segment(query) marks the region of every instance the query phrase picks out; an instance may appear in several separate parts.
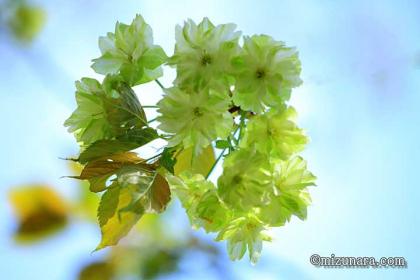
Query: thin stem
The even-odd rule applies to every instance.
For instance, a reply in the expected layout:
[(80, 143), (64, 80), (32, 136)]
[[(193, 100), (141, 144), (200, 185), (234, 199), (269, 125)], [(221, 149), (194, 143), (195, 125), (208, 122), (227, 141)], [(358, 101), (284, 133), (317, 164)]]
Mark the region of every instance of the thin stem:
[(173, 157), (175, 160), (179, 154), (185, 149), (183, 147), (181, 148), (177, 151)]
[(162, 153), (158, 153), (160, 154), (157, 154), (149, 158), (144, 160), (143, 162), (147, 162), (153, 159), (162, 155)]
[(222, 151), (214, 163), (206, 176), (206, 179), (208, 179), (208, 178), (211, 174), (219, 161), (224, 154), (227, 148), (223, 149)]
[(246, 112), (242, 111), (240, 113), (241, 118), (240, 116), (239, 132), (238, 139), (237, 138), (237, 143), (238, 145), (242, 137), (243, 130), (245, 123), (245, 116)]
[[(217, 164), (220, 160), (221, 158), (224, 154), (227, 148), (224, 148), (212, 166), (206, 177), (207, 180), (208, 178), (211, 174), (215, 168)], [(233, 134), (234, 135), (236, 134), (240, 127), (237, 127)], [(229, 146), (229, 150), (231, 150), (231, 147), (230, 147)], [(230, 144), (230, 139), (229, 142)], [(231, 146), (231, 143), (230, 145)]]
[(154, 105), (142, 105), (142, 108), (158, 108), (158, 106)]
[(155, 79), (155, 81), (159, 86), (162, 90), (165, 90), (165, 88), (162, 84), (158, 79)]
[(148, 121), (147, 123), (149, 124), (157, 120), (157, 116), (156, 118), (154, 118)]
[[(230, 136), (229, 137), (228, 135), (227, 140), (229, 144), (229, 152), (231, 152), (234, 148), (232, 144), (232, 140)], [(237, 145), (235, 137), (233, 137), (233, 141), (235, 144), (236, 145)]]

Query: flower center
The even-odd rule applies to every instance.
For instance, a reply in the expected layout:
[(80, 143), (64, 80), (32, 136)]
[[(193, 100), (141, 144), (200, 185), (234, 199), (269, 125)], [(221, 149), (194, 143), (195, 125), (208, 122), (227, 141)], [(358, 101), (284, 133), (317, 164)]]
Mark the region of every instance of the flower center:
[(267, 135), (271, 137), (272, 136), (276, 135), (276, 131), (275, 128), (268, 126), (267, 129)]
[(197, 117), (201, 117), (203, 114), (202, 110), (200, 109), (202, 108), (197, 107), (196, 106), (193, 110), (194, 115)]
[(241, 183), (242, 181), (242, 176), (238, 175), (235, 175), (232, 179), (233, 183), (236, 185)]
[(258, 68), (256, 72), (256, 78), (259, 79), (263, 79), (265, 77), (266, 73), (264, 69), (260, 68)]
[(201, 64), (204, 66), (206, 66), (212, 63), (212, 59), (210, 55), (206, 53), (202, 56), (201, 60)]

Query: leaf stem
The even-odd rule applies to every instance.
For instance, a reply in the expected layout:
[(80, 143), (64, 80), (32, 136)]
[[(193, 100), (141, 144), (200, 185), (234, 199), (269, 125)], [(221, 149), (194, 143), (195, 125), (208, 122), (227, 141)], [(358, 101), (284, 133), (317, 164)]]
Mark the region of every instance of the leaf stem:
[(158, 108), (158, 106), (154, 105), (142, 105), (142, 108)]

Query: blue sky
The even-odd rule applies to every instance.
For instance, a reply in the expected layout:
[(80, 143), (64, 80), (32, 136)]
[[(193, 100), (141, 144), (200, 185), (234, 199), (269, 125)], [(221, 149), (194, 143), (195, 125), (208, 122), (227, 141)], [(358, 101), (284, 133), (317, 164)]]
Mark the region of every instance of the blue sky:
[[(169, 55), (173, 52), (174, 26), (189, 18), (199, 21), (205, 15), (215, 23), (235, 22), (244, 34), (265, 33), (298, 48), (302, 62), (304, 84), (294, 92), (291, 103), (299, 112), (299, 123), (312, 139), (304, 154), (310, 168), (318, 176), (317, 187), (312, 189), (313, 204), (309, 210), (308, 220), (304, 222), (294, 219), (287, 226), (273, 230), (274, 242), (265, 245), (261, 262), (253, 268), (246, 261), (232, 264), (243, 279), (396, 279), (415, 279), (420, 266), (418, 200), (420, 196), (417, 175), (418, 160), (420, 156), (420, 112), (418, 108), (420, 101), (420, 3), (414, 1), (240, 1), (130, 1), (80, 1), (38, 1), (48, 12), (47, 26), (31, 48), (20, 47), (4, 34), (0, 34), (0, 123), (3, 129), (0, 145), (1, 154), (5, 156), (0, 164), (0, 271), (11, 279), (74, 279), (79, 260), (98, 257), (90, 254), (99, 237), (97, 228), (86, 224), (77, 224), (64, 234), (42, 244), (29, 248), (16, 247), (10, 239), (13, 222), (6, 200), (7, 190), (13, 186), (30, 182), (46, 182), (56, 186), (64, 196), (75, 196), (74, 183), (58, 178), (67, 173), (65, 164), (56, 158), (77, 153), (77, 147), (71, 135), (67, 134), (61, 124), (75, 107), (73, 82), (83, 76), (96, 76), (90, 68), (90, 60), (98, 56), (97, 37), (111, 31), (116, 21), (128, 22), (139, 12), (152, 27), (156, 44), (162, 45)], [(338, 256), (404, 256), (408, 262), (408, 269), (325, 269), (312, 267), (308, 257), (314, 253), (327, 256), (333, 253)], [(143, 104), (155, 102), (160, 96), (159, 88), (151, 84), (136, 89)], [(168, 86), (173, 78), (173, 71), (166, 68), (168, 76), (163, 81)]]

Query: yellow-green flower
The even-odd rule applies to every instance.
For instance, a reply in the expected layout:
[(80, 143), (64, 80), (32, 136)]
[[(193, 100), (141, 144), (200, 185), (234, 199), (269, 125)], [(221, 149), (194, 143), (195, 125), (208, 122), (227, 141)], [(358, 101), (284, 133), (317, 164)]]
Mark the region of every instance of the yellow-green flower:
[(221, 199), (228, 205), (238, 210), (248, 210), (252, 208), (264, 205), (266, 201), (266, 193), (272, 190), (270, 166), (269, 158), (265, 155), (257, 152), (251, 149), (240, 149), (233, 152), (226, 157), (223, 164), (223, 173), (218, 180), (218, 193)]
[(172, 135), (169, 141), (169, 146), (174, 146), (182, 144), (184, 148), (193, 147), (195, 155), (199, 154), (203, 148), (207, 147), (211, 142), (219, 137), (224, 138), (229, 135), (233, 127), (233, 119), (228, 110), (229, 100), (225, 94), (221, 94), (213, 90), (205, 89), (195, 92), (187, 92), (176, 87), (174, 87), (166, 90), (166, 94), (162, 100), (158, 102), (158, 111), (161, 115), (157, 118), (160, 123), (158, 128)]
[(264, 35), (255, 35), (251, 37), (245, 36), (242, 54), (239, 58), (235, 59), (235, 63), (237, 70), (235, 89), (233, 98), (235, 103), (243, 109), (259, 113), (263, 111), (266, 106), (277, 107), (290, 97), (291, 89), (301, 84), (300, 74), (301, 66), (298, 56), (297, 51), (293, 48), (286, 47), (283, 42), (273, 40), (270, 36)]
[(140, 15), (137, 15), (130, 25), (117, 22), (114, 33), (109, 32), (106, 36), (99, 38), (99, 47), (103, 56), (93, 60), (92, 68), (99, 74), (119, 74), (132, 86), (148, 82), (162, 76), (162, 70), (160, 66), (166, 61), (167, 57), (165, 53), (161, 47), (153, 44), (153, 39), (152, 30)]
[(296, 125), (293, 121), (296, 115), (296, 111), (291, 107), (279, 111), (275, 110), (271, 110), (261, 115), (254, 117), (248, 122), (245, 136), (242, 142), (242, 147), (249, 147), (254, 146), (259, 152), (283, 159), (287, 159), (291, 155), (301, 151), (308, 141), (302, 130), (296, 126)]
[(207, 180), (200, 174), (192, 174), (189, 172), (185, 172), (179, 176), (167, 175), (168, 180), (171, 188), (180, 200), (184, 208), (185, 208), (190, 221), (194, 228), (198, 228), (202, 227), (209, 232), (213, 232), (221, 230), (229, 219), (231, 213), (229, 209), (223, 205), (217, 194), (217, 190), (215, 186), (212, 182)]
[(270, 226), (281, 226), (285, 224), (288, 221), (293, 214), (301, 219), (305, 219), (307, 214), (307, 207), (311, 202), (310, 196), (307, 187), (310, 186), (315, 186), (316, 177), (310, 172), (307, 169), (306, 161), (302, 158), (297, 156), (286, 161), (279, 160), (275, 160), (272, 162), (273, 168), (273, 174), (274, 192), (270, 196), (270, 202), (265, 206), (260, 208), (259, 214), (259, 218)]
[(232, 219), (224, 229), (217, 236), (216, 240), (227, 240), (228, 253), (231, 260), (238, 260), (243, 257), (247, 249), (251, 263), (255, 264), (258, 260), (261, 254), (263, 241), (271, 241), (271, 238), (264, 232), (266, 229), (263, 222), (258, 219), (255, 215), (251, 214)]
[(239, 48), (238, 41), (241, 33), (235, 30), (237, 25), (231, 24), (225, 24), (214, 26), (208, 18), (204, 18), (201, 23), (197, 25), (194, 21), (188, 20), (182, 28), (179, 24), (176, 28), (176, 42), (174, 55), (169, 60), (169, 64), (176, 67), (177, 71), (177, 76), (175, 82), (179, 87), (198, 89), (207, 86), (221, 90), (227, 91), (229, 88), (229, 76), (232, 72), (231, 59), (238, 54)]

